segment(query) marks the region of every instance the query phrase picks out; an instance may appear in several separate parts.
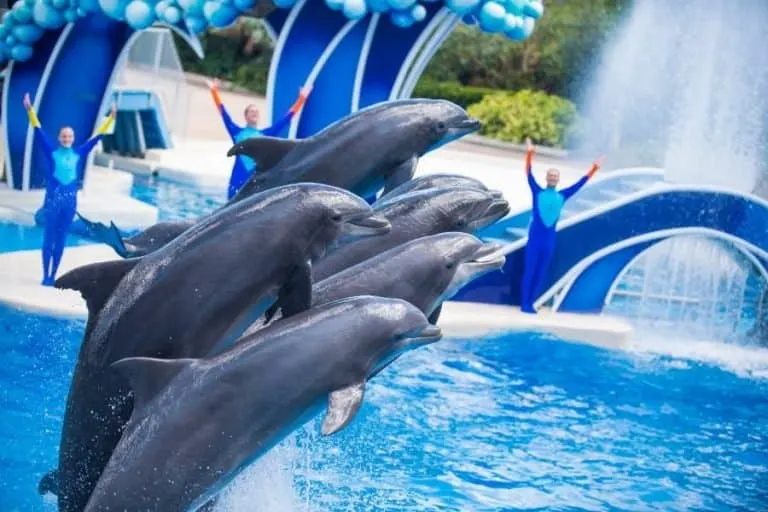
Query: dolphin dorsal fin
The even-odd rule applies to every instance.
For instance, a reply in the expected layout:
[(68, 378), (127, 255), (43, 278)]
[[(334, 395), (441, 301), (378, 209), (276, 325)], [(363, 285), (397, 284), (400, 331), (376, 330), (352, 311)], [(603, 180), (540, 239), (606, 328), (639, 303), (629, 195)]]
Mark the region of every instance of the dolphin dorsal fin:
[(142, 357), (121, 358), (110, 366), (124, 376), (129, 382), (134, 394), (134, 410), (138, 408), (152, 400), (176, 375), (196, 362), (196, 359), (165, 359)]
[(329, 396), (328, 410), (322, 424), (321, 431), (322, 435), (327, 436), (335, 433), (346, 427), (352, 420), (360, 409), (364, 395), (365, 381), (362, 381), (332, 392)]
[(129, 272), (140, 262), (142, 258), (132, 258), (128, 259), (114, 260), (86, 265), (74, 269), (55, 280), (55, 287), (59, 289), (69, 289), (79, 291), (86, 302), (90, 319), (95, 317), (102, 308), (125, 275)]
[(237, 153), (247, 156), (253, 159), (257, 164), (259, 172), (267, 171), (276, 165), (291, 151), (301, 142), (301, 140), (289, 139), (285, 139), (268, 136), (262, 136), (247, 139), (235, 145), (232, 149), (238, 148)]

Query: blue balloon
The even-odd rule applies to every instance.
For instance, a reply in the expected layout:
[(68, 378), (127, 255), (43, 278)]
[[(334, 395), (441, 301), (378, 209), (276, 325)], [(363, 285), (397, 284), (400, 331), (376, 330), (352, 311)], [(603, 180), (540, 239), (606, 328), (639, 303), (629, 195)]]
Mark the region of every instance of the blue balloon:
[(121, 0), (98, 0), (100, 6), (102, 11), (108, 16), (121, 21), (125, 19), (125, 12), (126, 4)]
[(252, 8), (255, 4), (257, 0), (233, 0), (233, 4), (236, 8), (242, 12), (247, 11)]
[(482, 0), (445, 0), (445, 3), (448, 8), (456, 14), (460, 16), (470, 13), (478, 7)]
[(525, 36), (526, 40), (531, 35), (533, 31), (535, 26), (535, 22), (533, 18), (527, 17), (525, 17), (523, 21), (523, 29)]
[(503, 31), (505, 21), (506, 11), (502, 5), (493, 1), (489, 1), (482, 6), (479, 17), (481, 30), (491, 33)]
[(57, 29), (64, 25), (66, 21), (62, 13), (58, 11), (51, 6), (47, 5), (41, 0), (37, 0), (33, 8), (33, 21), (39, 26), (46, 29)]
[(58, 10), (62, 11), (68, 7), (68, 0), (51, 0), (51, 5)]
[(82, 12), (87, 13), (95, 13), (100, 11), (100, 8), (98, 0), (79, 0), (78, 7)]
[(162, 18), (164, 13), (167, 8), (169, 8), (171, 4), (168, 0), (159, 0), (154, 6), (154, 10), (156, 18)]
[(205, 23), (203, 8), (205, 0), (178, 0), (179, 5), (185, 13), (186, 17), (198, 18)]
[(292, 7), (296, 2), (296, 0), (273, 0), (273, 4), (274, 3), (276, 7), (285, 9), (288, 8)]
[(401, 11), (395, 11), (390, 14), (390, 19), (393, 24), (401, 28), (407, 28), (409, 27), (414, 23), (409, 13)]
[(174, 25), (180, 22), (182, 18), (182, 12), (178, 7), (172, 6), (166, 9), (163, 13), (162, 17), (165, 22), (171, 25)]
[(125, 19), (127, 24), (136, 30), (141, 30), (149, 27), (154, 23), (155, 19), (153, 8), (145, 2), (140, 0), (134, 0), (127, 5), (125, 12)]
[(193, 34), (200, 34), (205, 30), (207, 25), (204, 19), (198, 17), (190, 16), (186, 16), (185, 19), (185, 23), (189, 31)]
[(339, 11), (343, 9), (344, 5), (344, 0), (325, 0), (325, 2), (329, 9)]
[(386, 12), (390, 10), (390, 6), (388, 0), (368, 0), (367, 3), (368, 8), (371, 12), (380, 13)]
[(365, 0), (345, 0), (342, 11), (344, 15), (348, 18), (352, 20), (360, 19), (364, 17), (368, 12)]
[(14, 15), (13, 11), (9, 10), (3, 14), (2, 21), (3, 24), (10, 27), (14, 26), (16, 21)]
[(17, 42), (14, 36), (10, 35), (5, 38), (5, 42), (7, 46), (11, 47), (15, 46)]
[(413, 6), (410, 12), (412, 18), (416, 23), (423, 21), (426, 17), (427, 13), (426, 8), (422, 5), (416, 4), (418, 5)]
[(506, 11), (511, 14), (518, 15), (522, 15), (527, 4), (527, 0), (506, 0), (505, 5)]
[(543, 15), (544, 7), (542, 3), (538, 1), (533, 1), (524, 5), (523, 14), (536, 20), (540, 18)]
[(519, 16), (511, 14), (507, 14), (505, 18), (504, 31), (506, 36), (511, 39), (515, 41), (521, 41), (525, 39), (523, 28), (523, 19)]
[(388, 0), (389, 5), (391, 6), (393, 10), (399, 11), (403, 11), (413, 6), (416, 2), (416, 0)]
[(32, 14), (31, 10), (25, 3), (21, 2), (17, 2), (13, 7), (14, 18), (18, 23), (23, 24), (29, 23), (32, 19)]
[(76, 21), (79, 19), (76, 8), (68, 8), (68, 9), (64, 11), (63, 15), (67, 22), (71, 23)]
[(19, 61), (23, 62), (29, 60), (33, 54), (33, 50), (31, 46), (24, 44), (17, 44), (11, 48), (10, 55), (13, 60)]
[(228, 26), (235, 22), (239, 15), (239, 13), (235, 8), (216, 1), (205, 3), (203, 8), (205, 17), (212, 27), (223, 28)]
[(43, 30), (35, 25), (28, 24), (16, 26), (12, 29), (12, 33), (15, 38), (22, 43), (30, 44), (39, 40), (43, 33)]
[(25, 5), (26, 5), (31, 8), (34, 6), (35, 2), (35, 0), (24, 0)]

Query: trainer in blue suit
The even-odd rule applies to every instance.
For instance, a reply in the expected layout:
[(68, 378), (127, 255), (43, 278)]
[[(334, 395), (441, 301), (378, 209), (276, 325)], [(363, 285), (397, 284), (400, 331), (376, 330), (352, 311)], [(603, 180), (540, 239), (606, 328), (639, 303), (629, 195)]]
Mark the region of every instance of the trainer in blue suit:
[[(267, 136), (276, 136), (286, 127), (293, 117), (303, 106), (311, 90), (311, 86), (306, 86), (300, 90), (298, 99), (284, 116), (271, 126), (262, 129), (258, 129), (259, 111), (255, 105), (251, 104), (245, 107), (244, 115), (246, 124), (244, 128), (235, 123), (222, 102), (218, 90), (217, 81), (213, 80), (210, 86), (212, 97), (222, 117), (225, 127), (233, 142), (237, 143), (252, 137)], [(245, 183), (256, 168), (256, 164), (250, 157), (239, 155), (236, 159), (230, 177), (228, 189), (228, 199), (232, 198)]]
[(43, 286), (53, 286), (64, 249), (67, 235), (73, 221), (77, 208), (77, 195), (80, 183), (84, 175), (84, 170), (88, 155), (111, 125), (114, 120), (116, 109), (114, 103), (110, 114), (94, 135), (78, 147), (73, 147), (75, 136), (74, 130), (68, 126), (61, 127), (58, 134), (58, 144), (54, 144), (42, 129), (38, 118), (31, 104), (29, 94), (26, 94), (23, 101), (36, 136), (47, 159), (46, 180), (46, 188), (42, 210), (44, 222), (44, 236), (42, 249), (43, 271)]
[(534, 149), (529, 138), (527, 142), (528, 148), (526, 156), (526, 171), (528, 183), (532, 194), (532, 214), (525, 254), (525, 267), (522, 281), (521, 298), (521, 311), (528, 313), (535, 313), (533, 305), (539, 294), (548, 268), (554, 254), (556, 237), (556, 228), (564, 203), (581, 189), (600, 167), (600, 161), (595, 162), (590, 169), (582, 178), (572, 185), (561, 190), (556, 189), (560, 178), (558, 169), (551, 168), (547, 171), (546, 180), (546, 188), (542, 188), (536, 181), (532, 172), (532, 164)]

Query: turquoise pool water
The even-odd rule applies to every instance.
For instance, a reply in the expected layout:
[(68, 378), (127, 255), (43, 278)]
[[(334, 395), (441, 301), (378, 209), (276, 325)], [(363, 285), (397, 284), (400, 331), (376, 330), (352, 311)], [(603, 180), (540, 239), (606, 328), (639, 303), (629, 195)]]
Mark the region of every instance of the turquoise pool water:
[[(330, 439), (319, 437), (317, 419), (256, 464), (224, 496), (219, 510), (321, 511), (650, 510), (766, 510), (768, 498), (768, 352), (710, 340), (680, 339), (641, 331), (631, 351), (608, 351), (530, 333), (473, 340), (448, 340), (405, 355), (369, 384), (363, 409), (350, 427)], [(35, 493), (39, 477), (55, 464), (66, 395), (85, 324), (24, 314), (0, 306), (0, 408), (0, 511), (55, 510)], [(162, 181), (156, 185), (138, 180), (133, 195), (161, 206), (165, 218), (188, 216), (224, 200)]]

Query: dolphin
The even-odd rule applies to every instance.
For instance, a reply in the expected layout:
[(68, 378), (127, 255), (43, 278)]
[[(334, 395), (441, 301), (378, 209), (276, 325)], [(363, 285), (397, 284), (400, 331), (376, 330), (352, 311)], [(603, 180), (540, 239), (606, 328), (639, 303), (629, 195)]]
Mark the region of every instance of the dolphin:
[[(442, 303), (452, 297), (469, 282), (489, 272), (501, 269), (506, 260), (503, 246), (496, 243), (485, 243), (470, 233), (447, 232), (416, 239), (386, 251), (314, 284), (312, 290), (312, 303), (313, 307), (347, 297), (369, 295), (403, 299), (416, 306), (436, 324)], [(265, 318), (266, 322), (278, 320), (277, 313), (274, 318)]]
[(279, 297), (292, 313), (304, 310), (311, 305), (310, 262), (323, 254), (326, 246), (350, 224), (360, 231), (380, 234), (389, 231), (389, 223), (360, 198), (338, 188), (320, 184), (302, 183), (274, 189), (254, 196), (206, 218), (157, 251), (143, 257), (97, 263), (75, 269), (57, 279), (56, 288), (80, 290), (90, 313), (69, 393), (60, 446), (58, 481), (60, 511), (82, 511), (119, 438), (133, 406), (129, 387), (117, 377), (109, 364), (122, 358), (138, 356), (170, 358), (200, 357), (223, 349), (235, 339)]
[[(409, 181), (400, 185), (390, 192), (379, 197), (375, 203), (379, 205), (394, 197), (413, 191), (435, 188), (461, 187), (472, 188), (485, 191), (490, 191), (482, 181), (471, 177), (454, 174), (441, 174), (437, 173), (416, 177)], [(490, 192), (501, 199), (502, 195), (500, 191), (491, 190)]]
[(122, 359), (112, 365), (129, 381), (136, 397), (133, 414), (84, 511), (141, 510), (177, 511), (194, 510), (216, 496), (239, 473), (292, 432), (328, 407), (320, 431), (325, 437), (340, 431), (354, 419), (363, 401), (365, 383), (403, 353), (441, 339), (440, 328), (430, 325), (420, 310), (404, 300), (360, 295), (315, 307), (239, 340), (235, 347), (215, 357), (171, 360), (141, 357)]
[(466, 188), (446, 188), (421, 190), (404, 194), (380, 205), (374, 205), (374, 210), (391, 222), (391, 231), (380, 237), (365, 239), (349, 236), (340, 237), (337, 242), (331, 245), (326, 255), (313, 264), (312, 271), (313, 282), (317, 282), (392, 248), (420, 237), (451, 231), (472, 233), (482, 229), (502, 218), (508, 214), (510, 207), (506, 200), (497, 197), (491, 192)]
[(228, 152), (228, 156), (247, 155), (257, 162), (259, 171), (253, 174), (231, 201), (236, 202), (256, 192), (277, 186), (299, 181), (325, 183), (349, 190), (363, 197), (373, 196), (383, 186), (385, 194), (413, 177), (419, 156), (480, 129), (480, 122), (469, 117), (463, 108), (447, 100), (425, 99), (405, 99), (378, 103), (351, 114), (335, 122), (313, 136), (299, 140), (289, 140), (270, 137), (251, 138), (233, 145)]
[(91, 238), (99, 242), (107, 244), (122, 258), (128, 258), (144, 256), (164, 246), (196, 223), (197, 219), (166, 221), (160, 222), (133, 236), (124, 238), (118, 227), (111, 221), (109, 227), (102, 223), (89, 220), (78, 213), (78, 217), (86, 228), (86, 234)]

